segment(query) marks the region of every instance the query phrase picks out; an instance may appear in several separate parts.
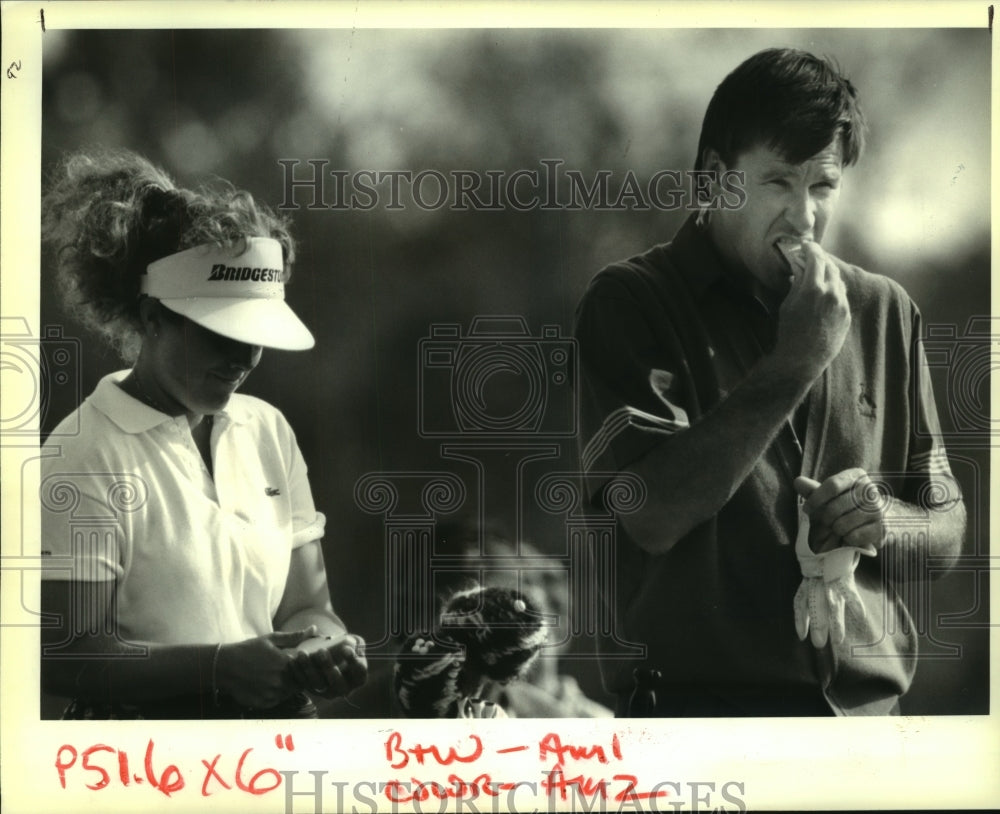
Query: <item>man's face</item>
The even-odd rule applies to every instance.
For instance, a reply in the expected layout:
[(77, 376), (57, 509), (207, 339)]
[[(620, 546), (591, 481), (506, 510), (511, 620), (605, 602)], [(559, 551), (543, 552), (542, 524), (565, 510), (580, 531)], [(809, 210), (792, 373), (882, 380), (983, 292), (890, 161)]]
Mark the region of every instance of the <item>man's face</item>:
[(769, 147), (757, 146), (740, 154), (729, 168), (716, 158), (719, 171), (734, 170), (745, 172), (746, 204), (739, 210), (712, 210), (708, 232), (727, 263), (737, 270), (748, 272), (768, 290), (781, 295), (787, 293), (790, 280), (790, 267), (776, 244), (781, 237), (796, 241), (811, 240), (820, 244), (838, 202), (842, 173), (842, 150), (836, 140), (831, 146), (800, 164), (789, 164)]

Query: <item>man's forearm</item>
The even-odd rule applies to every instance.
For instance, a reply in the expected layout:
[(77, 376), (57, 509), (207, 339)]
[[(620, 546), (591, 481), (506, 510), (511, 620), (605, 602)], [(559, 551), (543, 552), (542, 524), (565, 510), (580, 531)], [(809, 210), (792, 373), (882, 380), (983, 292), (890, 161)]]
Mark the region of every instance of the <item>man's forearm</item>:
[[(906, 559), (912, 567), (906, 569), (909, 574), (920, 562), (922, 554), (944, 560), (935, 564), (935, 569), (948, 570), (953, 566), (961, 551), (966, 529), (966, 510), (962, 500), (938, 508), (925, 508), (898, 500), (893, 500), (884, 518), (884, 555)], [(914, 578), (925, 578), (926, 574), (913, 573)]]
[(788, 372), (773, 355), (761, 359), (744, 380), (719, 404), (693, 426), (666, 439), (627, 469), (645, 480), (648, 494), (647, 502), (639, 512), (621, 518), (630, 535), (639, 546), (653, 553), (664, 553), (694, 527), (717, 513), (732, 496), (781, 429), (786, 419), (807, 394), (811, 382)]

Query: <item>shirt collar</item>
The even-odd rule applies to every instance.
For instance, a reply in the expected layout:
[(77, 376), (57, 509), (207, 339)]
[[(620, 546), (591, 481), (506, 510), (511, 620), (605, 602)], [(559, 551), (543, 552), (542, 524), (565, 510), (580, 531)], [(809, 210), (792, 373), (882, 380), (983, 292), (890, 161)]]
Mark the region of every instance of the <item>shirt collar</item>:
[(726, 278), (722, 262), (714, 246), (703, 229), (696, 224), (696, 217), (693, 213), (683, 224), (673, 239), (671, 245), (679, 260), (677, 267), (689, 286), (696, 299), (701, 299), (712, 285)]
[(770, 311), (765, 303), (766, 299), (753, 280), (748, 280), (746, 275), (738, 274), (727, 266), (704, 228), (696, 224), (696, 215), (692, 214), (681, 227), (671, 244), (679, 260), (678, 266), (696, 299), (701, 299), (714, 287), (721, 286), (731, 295), (752, 301)]
[[(146, 432), (160, 425), (177, 419), (151, 407), (130, 395), (120, 387), (120, 383), (130, 374), (130, 370), (121, 370), (107, 375), (101, 379), (89, 400), (94, 407), (106, 416), (126, 433), (135, 434)], [(241, 424), (247, 421), (247, 412), (235, 395), (225, 409), (216, 414), (216, 420), (223, 419), (233, 423)]]

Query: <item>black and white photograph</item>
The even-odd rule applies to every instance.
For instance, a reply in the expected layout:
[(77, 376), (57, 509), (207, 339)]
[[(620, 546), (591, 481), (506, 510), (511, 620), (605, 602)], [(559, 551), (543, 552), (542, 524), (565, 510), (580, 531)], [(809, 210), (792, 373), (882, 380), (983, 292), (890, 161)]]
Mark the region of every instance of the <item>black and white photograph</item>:
[[(3, 239), (3, 783), (8, 810), (418, 811), (978, 808), (997, 798), (998, 739), (993, 718), (990, 530), (991, 378), (1000, 328), (991, 308), (992, 39), (987, 5), (955, 3), (955, 15), (900, 24), (841, 5), (840, 16), (748, 3), (733, 19), (657, 4), (485, 5), (482, 16), (418, 4), (234, 3), (202, 8), (127, 2), (83, 20), (81, 2), (28, 9), (5, 3)], [(969, 781), (930, 791), (919, 785), (947, 764)]]

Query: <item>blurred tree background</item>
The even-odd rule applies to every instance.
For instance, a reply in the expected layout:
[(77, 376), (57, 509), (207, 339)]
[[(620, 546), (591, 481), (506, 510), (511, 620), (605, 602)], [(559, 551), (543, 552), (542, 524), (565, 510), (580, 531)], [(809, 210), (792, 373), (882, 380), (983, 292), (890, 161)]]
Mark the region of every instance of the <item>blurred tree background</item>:
[[(556, 159), (591, 183), (599, 170), (610, 170), (612, 197), (630, 170), (643, 185), (656, 171), (690, 169), (705, 107), (717, 83), (742, 60), (761, 48), (787, 44), (834, 57), (859, 89), (872, 126), (869, 148), (859, 167), (848, 172), (837, 224), (826, 245), (841, 257), (901, 281), (922, 310), (927, 325), (953, 326), (953, 345), (961, 348), (968, 317), (990, 312), (989, 40), (986, 30), (86, 30), (45, 33), (43, 172), (48, 173), (65, 153), (88, 148), (127, 147), (166, 167), (183, 186), (224, 177), (275, 207), (287, 200), (283, 160), (297, 161), (297, 178), (310, 176), (310, 160), (327, 161), (326, 171), (497, 172), (543, 171), (542, 159)], [(451, 409), (447, 386), (421, 393), (418, 344), (438, 322), (468, 326), (476, 315), (521, 314), (535, 337), (548, 324), (569, 336), (574, 309), (590, 277), (605, 264), (670, 239), (686, 211), (581, 209), (469, 211), (415, 207), (404, 183), (399, 210), (388, 208), (388, 184), (371, 210), (310, 208), (311, 190), (297, 187), (290, 216), (300, 245), (289, 301), (318, 337), (312, 353), (267, 353), (246, 389), (281, 408), (295, 428), (310, 468), (316, 503), (328, 515), (327, 560), (334, 601), (353, 629), (375, 641), (386, 628), (384, 521), (356, 505), (353, 486), (366, 472), (452, 470), (471, 486), (464, 513), (474, 501), (474, 469), (441, 456), (441, 441), (418, 433), (418, 399), (432, 416)], [(922, 661), (905, 712), (987, 712), (986, 578), (962, 570), (937, 581), (918, 621), (931, 658)], [(970, 505), (969, 554), (988, 554), (988, 457), (980, 447), (982, 425), (967, 431), (949, 450)], [(63, 315), (45, 266), (41, 325), (57, 324), (84, 341), (81, 389), (85, 393), (121, 362)], [(541, 513), (526, 494), (520, 532), (547, 553), (565, 553), (562, 519)], [(546, 471), (576, 469), (572, 440), (561, 440), (558, 457), (527, 467), (528, 480)], [(502, 405), (523, 396), (523, 381), (499, 373), (486, 395)], [(957, 397), (946, 367), (934, 372), (944, 423), (953, 428), (949, 407)], [(565, 665), (593, 695), (601, 697), (593, 663), (581, 655)], [(964, 403), (988, 417), (986, 379), (962, 382)], [(491, 516), (517, 534), (514, 507), (488, 493)], [(53, 393), (46, 428), (76, 406)], [(327, 177), (326, 204), (335, 203), (335, 184)], [(939, 616), (968, 612), (957, 627)], [(438, 191), (432, 179), (421, 190), (432, 200)], [(958, 651), (942, 651), (933, 641), (957, 645)]]

